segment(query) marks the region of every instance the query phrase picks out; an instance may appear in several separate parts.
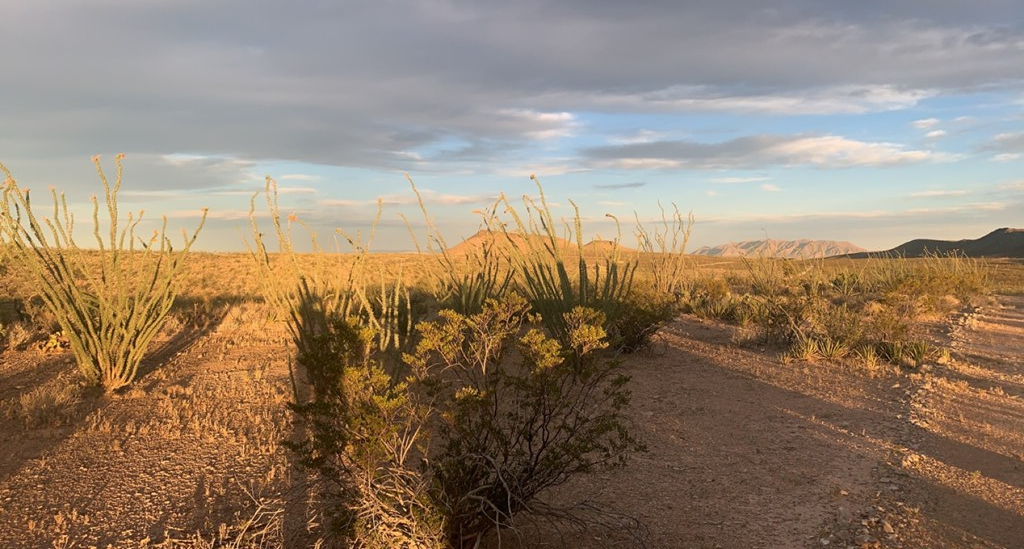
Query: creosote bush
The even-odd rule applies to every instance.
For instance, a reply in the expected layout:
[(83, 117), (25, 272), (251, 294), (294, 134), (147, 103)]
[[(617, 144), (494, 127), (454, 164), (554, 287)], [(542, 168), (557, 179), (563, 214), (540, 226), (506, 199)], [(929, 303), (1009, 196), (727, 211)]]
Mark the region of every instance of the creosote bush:
[(607, 346), (602, 313), (579, 306), (565, 315), (567, 346), (550, 336), (541, 325), (531, 325), (528, 302), (515, 294), (485, 302), (481, 312), (468, 316), (446, 308), (437, 319), (417, 325), (418, 344), (401, 360), (399, 376), (389, 374), (371, 343), (372, 335), (352, 321), (325, 312), (316, 296), (303, 289), (303, 302), (294, 319), (298, 365), (306, 372), (314, 394), (292, 405), (309, 427), (307, 439), (291, 445), (305, 466), (315, 469), (330, 488), (334, 532), (350, 547), (477, 547), (488, 533), (517, 529), (516, 517), (525, 512), (539, 515), (556, 510), (541, 499), (546, 491), (581, 473), (624, 465), (630, 454), (643, 449), (622, 413), (629, 403), (628, 378), (618, 372), (618, 363), (599, 353)]
[(122, 182), (122, 155), (117, 155), (117, 179), (110, 185), (97, 156), (93, 159), (103, 186), (108, 235), (103, 236), (99, 201), (94, 195), (92, 221), (96, 250), (81, 249), (74, 237), (74, 218), (63, 195), (51, 190), (53, 204), (52, 217), (39, 217), (33, 210), (29, 190), (19, 187), (5, 166), (0, 167), (6, 177), (0, 214), (0, 234), (13, 250), (11, 256), (32, 276), (41, 299), (67, 338), (80, 370), (88, 383), (113, 391), (129, 384), (135, 379), (140, 362), (170, 309), (178, 290), (178, 276), (184, 268), (187, 254), (203, 225), (206, 215), (205, 208), (198, 227), (190, 237), (183, 232), (184, 243), (181, 250), (175, 250), (166, 234), (166, 222), (147, 240), (138, 237), (136, 231), (143, 218), (142, 211), (122, 221), (118, 212), (117, 195)]
[(483, 535), (492, 530), (515, 529), (517, 515), (525, 511), (541, 514), (549, 510), (543, 499), (544, 492), (583, 472), (623, 466), (630, 454), (643, 449), (622, 413), (629, 402), (628, 377), (617, 372), (618, 362), (602, 357), (599, 351), (607, 346), (601, 312), (579, 306), (566, 314), (567, 347), (538, 327), (523, 326), (528, 314), (527, 302), (513, 294), (502, 302), (489, 301), (481, 313), (469, 317), (450, 312), (437, 322), (420, 324), (422, 339), (407, 361), (440, 408), (437, 430), (437, 454), (431, 459), (434, 482), (433, 499), (445, 512), (445, 532), (450, 547), (476, 547)]

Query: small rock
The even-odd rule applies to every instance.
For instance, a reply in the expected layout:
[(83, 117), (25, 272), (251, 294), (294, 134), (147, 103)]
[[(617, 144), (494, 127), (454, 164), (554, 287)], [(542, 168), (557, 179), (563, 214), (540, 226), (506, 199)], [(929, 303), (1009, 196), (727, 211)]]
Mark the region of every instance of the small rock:
[(892, 526), (888, 521), (884, 520), (881, 521), (882, 528), (884, 533), (889, 534), (894, 534), (895, 532), (894, 528)]

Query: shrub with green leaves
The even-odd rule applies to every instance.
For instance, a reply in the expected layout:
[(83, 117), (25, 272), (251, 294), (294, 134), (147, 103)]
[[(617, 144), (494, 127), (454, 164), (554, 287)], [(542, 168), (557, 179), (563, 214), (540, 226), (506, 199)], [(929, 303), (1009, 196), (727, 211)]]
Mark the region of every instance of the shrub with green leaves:
[(317, 471), (331, 489), (333, 530), (348, 545), (358, 547), (476, 547), (491, 531), (515, 529), (521, 513), (566, 515), (541, 501), (545, 493), (581, 473), (624, 465), (632, 453), (643, 450), (624, 414), (630, 396), (618, 363), (600, 353), (607, 345), (603, 314), (581, 306), (565, 314), (566, 345), (530, 322), (528, 301), (511, 293), (501, 301), (488, 300), (479, 313), (468, 315), (443, 309), (436, 320), (418, 324), (419, 342), (400, 364), (387, 368), (380, 360), (385, 357), (371, 345), (372, 336), (352, 321), (330, 314), (306, 288), (303, 302), (293, 321), (298, 364), (306, 373), (314, 394), (292, 405), (308, 426), (307, 439), (291, 445), (304, 465)]
[[(101, 385), (109, 392), (126, 386), (134, 380), (149, 344), (157, 334), (174, 301), (187, 255), (205, 221), (205, 208), (198, 227), (191, 236), (183, 233), (184, 241), (181, 250), (175, 250), (166, 234), (166, 217), (158, 231), (145, 241), (135, 233), (144, 216), (142, 211), (123, 220), (119, 217), (117, 197), (122, 181), (122, 155), (117, 155), (117, 179), (112, 186), (105, 176), (98, 157), (93, 159), (104, 188), (105, 226), (100, 221), (100, 200), (93, 196), (93, 234), (96, 250), (83, 249), (74, 238), (74, 219), (64, 195), (50, 189), (53, 203), (52, 217), (39, 217), (33, 210), (29, 190), (19, 186), (5, 166), (0, 167), (6, 177), (0, 209), (0, 234), (13, 250), (12, 257), (32, 276), (40, 297), (68, 339), (80, 370), (90, 384)], [(101, 233), (104, 228), (109, 229), (106, 237)]]
[(529, 510), (536, 512), (545, 507), (538, 502), (545, 492), (575, 476), (602, 468), (623, 466), (630, 454), (643, 450), (623, 414), (629, 402), (628, 378), (618, 372), (618, 362), (601, 357), (599, 351), (607, 346), (603, 314), (593, 309), (578, 307), (565, 314), (566, 346), (537, 327), (522, 328), (528, 314), (527, 302), (513, 294), (501, 302), (489, 301), (480, 314), (469, 316), (448, 312), (437, 322), (420, 324), (422, 340), (407, 360), (441, 406), (437, 433), (439, 452), (433, 458), (436, 505), (445, 510), (447, 538), (451, 547), (473, 547), (482, 536), (494, 529), (515, 528), (517, 514)]

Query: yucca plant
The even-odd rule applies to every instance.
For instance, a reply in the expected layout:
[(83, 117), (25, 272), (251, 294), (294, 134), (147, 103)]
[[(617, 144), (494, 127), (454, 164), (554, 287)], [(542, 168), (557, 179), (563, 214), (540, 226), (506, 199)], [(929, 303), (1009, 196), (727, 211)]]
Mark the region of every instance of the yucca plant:
[(837, 360), (843, 358), (848, 355), (850, 350), (848, 345), (843, 341), (834, 339), (830, 337), (826, 337), (816, 341), (817, 349), (819, 355), (828, 360)]
[[(574, 226), (566, 231), (576, 240), (576, 257), (569, 258), (557, 236), (555, 222), (542, 187), (536, 176), (531, 176), (538, 189), (540, 201), (539, 205), (529, 197), (523, 197), (527, 215), (522, 217), (503, 195), (501, 199), (515, 223), (517, 235), (525, 244), (525, 250), (518, 250), (515, 259), (519, 282), (534, 312), (541, 315), (541, 319), (557, 340), (564, 344), (568, 341), (569, 328), (565, 323), (565, 315), (577, 307), (587, 307), (600, 311), (607, 320), (606, 328), (611, 332), (617, 332), (615, 325), (629, 309), (628, 298), (631, 292), (638, 261), (625, 261), (621, 266), (614, 254), (604, 260), (604, 270), (599, 262), (591, 269), (584, 255), (581, 220), (578, 207), (570, 200), (574, 210)], [(569, 266), (575, 258), (575, 268)]]
[[(442, 306), (464, 314), (476, 314), (483, 310), (484, 304), (491, 299), (501, 299), (509, 288), (515, 272), (510, 267), (509, 248), (514, 247), (495, 216), (498, 202), (486, 210), (479, 212), (482, 216), (487, 238), (479, 249), (471, 249), (461, 257), (456, 257), (451, 251), (441, 232), (429, 214), (422, 196), (411, 177), (405, 175), (417, 199), (427, 227), (426, 245), (429, 252), (438, 252), (439, 268), (431, 271), (437, 282), (437, 297)], [(422, 251), (410, 227), (408, 228), (418, 251)]]
[(873, 370), (877, 367), (879, 358), (877, 351), (873, 345), (862, 345), (856, 352), (856, 356), (869, 370)]
[(813, 338), (801, 336), (794, 341), (789, 350), (790, 354), (798, 359), (808, 361), (814, 361), (821, 356), (817, 342)]
[(150, 342), (157, 334), (177, 295), (179, 275), (184, 270), (187, 254), (204, 224), (207, 212), (204, 208), (198, 227), (190, 237), (183, 231), (184, 247), (176, 252), (166, 234), (166, 218), (148, 241), (138, 238), (136, 231), (143, 218), (143, 212), (128, 215), (123, 224), (118, 213), (117, 195), (122, 183), (122, 154), (116, 157), (117, 175), (113, 185), (107, 180), (98, 157), (92, 159), (103, 185), (109, 233), (105, 238), (101, 231), (99, 199), (93, 195), (93, 233), (97, 250), (82, 249), (74, 239), (74, 219), (63, 194), (51, 189), (53, 204), (52, 218), (40, 218), (33, 212), (29, 190), (19, 187), (8, 169), (0, 165), (6, 177), (0, 214), (0, 232), (15, 250), (13, 255), (33, 278), (40, 297), (68, 339), (80, 370), (89, 383), (113, 391), (132, 383)]
[(919, 340), (909, 342), (905, 346), (905, 354), (912, 362), (914, 367), (919, 367), (931, 358), (935, 352), (933, 348), (928, 342)]

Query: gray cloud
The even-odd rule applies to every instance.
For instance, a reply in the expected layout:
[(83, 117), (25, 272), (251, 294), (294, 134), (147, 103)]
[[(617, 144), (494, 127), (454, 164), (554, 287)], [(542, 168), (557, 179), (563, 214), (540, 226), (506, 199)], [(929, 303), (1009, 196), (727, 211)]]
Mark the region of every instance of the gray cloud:
[[(123, 161), (123, 174), (124, 188), (119, 195), (128, 202), (163, 195), (169, 199), (219, 192), (245, 191), (249, 195), (253, 189), (263, 189), (263, 176), (252, 172), (252, 163), (232, 158), (200, 156), (170, 156), (150, 154), (130, 154)], [(8, 165), (21, 186), (32, 188), (53, 186), (66, 193), (69, 199), (81, 201), (94, 194), (102, 194), (102, 184), (95, 166), (88, 156), (61, 156), (50, 158), (31, 158)], [(113, 154), (104, 154), (100, 159), (102, 168), (111, 185), (115, 182), (117, 170)], [(33, 174), (23, 178), (23, 174)]]
[(985, 143), (981, 145), (980, 150), (988, 152), (1004, 153), (1015, 154), (1024, 153), (1024, 132), (1007, 132), (998, 134)]
[[(1017, 1), (993, 0), (982, 10), (967, 0), (916, 1), (883, 5), (792, 0), (777, 2), (664, 1), (471, 2), (462, 0), (306, 3), (299, 7), (269, 0), (181, 1), (159, 0), (39, 0), (35, 2), (6, 2), (0, 8), (7, 44), (18, 44), (4, 70), (0, 154), (10, 162), (86, 157), (97, 151), (140, 153), (199, 152), (243, 159), (280, 159), (374, 168), (425, 169), (427, 162), (486, 167), (524, 144), (571, 134), (576, 122), (564, 113), (581, 110), (670, 112), (707, 111), (791, 113), (858, 112), (903, 108), (931, 95), (985, 89), (1019, 89), (1024, 73), (1024, 29), (1006, 23), (1021, 20)], [(407, 153), (424, 147), (438, 153), (417, 158)]]

